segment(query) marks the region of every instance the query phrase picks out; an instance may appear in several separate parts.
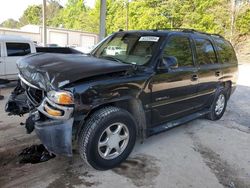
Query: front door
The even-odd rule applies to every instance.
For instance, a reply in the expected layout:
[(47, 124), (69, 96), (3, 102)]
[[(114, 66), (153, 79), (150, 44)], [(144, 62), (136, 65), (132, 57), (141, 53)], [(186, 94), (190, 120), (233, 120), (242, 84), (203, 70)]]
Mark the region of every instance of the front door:
[(6, 47), (7, 55), (5, 58), (5, 67), (6, 75), (8, 79), (15, 79), (17, 78), (18, 70), (16, 64), (17, 60), (26, 55), (31, 53), (31, 49), (30, 44), (26, 43), (14, 42), (8, 42), (7, 44), (6, 42)]
[(151, 105), (152, 113), (152, 125), (155, 126), (165, 122), (167, 122), (188, 114), (195, 110), (198, 105), (196, 96), (197, 92), (197, 86), (198, 82), (197, 71), (198, 71), (195, 65), (194, 65), (192, 48), (191, 41), (188, 35), (184, 35), (173, 35), (169, 37), (163, 51), (163, 59), (170, 56), (176, 58), (178, 63), (178, 67), (171, 68), (165, 71), (157, 71), (155, 75), (153, 76), (151, 81), (152, 93), (152, 101)]
[(4, 43), (0, 42), (0, 78), (3, 79), (5, 78), (5, 70), (4, 55), (4, 51), (3, 44)]

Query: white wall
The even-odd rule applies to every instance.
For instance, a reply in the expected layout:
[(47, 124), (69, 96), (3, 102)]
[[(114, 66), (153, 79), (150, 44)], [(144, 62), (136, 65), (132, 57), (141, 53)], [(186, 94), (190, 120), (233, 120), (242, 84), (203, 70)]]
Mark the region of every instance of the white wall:
[[(98, 40), (98, 36), (97, 34), (79, 31), (70, 30), (58, 28), (52, 28), (48, 27), (47, 30), (47, 44), (57, 44), (63, 47), (66, 46), (74, 46), (76, 47), (87, 48), (96, 44), (97, 44)], [(42, 29), (40, 26), (36, 26), (33, 25), (29, 26), (24, 26), (26, 27), (20, 29), (16, 29), (0, 28), (0, 35), (5, 35), (3, 34), (10, 35), (14, 35), (21, 36), (29, 38), (34, 41), (35, 41), (39, 44), (42, 44), (42, 34), (41, 36)]]

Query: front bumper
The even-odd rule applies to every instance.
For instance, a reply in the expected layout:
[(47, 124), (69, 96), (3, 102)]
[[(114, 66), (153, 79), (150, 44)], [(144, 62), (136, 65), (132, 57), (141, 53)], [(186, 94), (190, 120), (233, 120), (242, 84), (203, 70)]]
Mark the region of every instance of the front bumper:
[(48, 151), (55, 154), (62, 155), (70, 157), (72, 156), (72, 128), (74, 120), (74, 118), (71, 118), (67, 120), (57, 120), (37, 121), (35, 123), (35, 131), (37, 135), (41, 141)]
[[(35, 131), (42, 143), (46, 148), (49, 151), (54, 154), (67, 156), (70, 157), (72, 156), (72, 130), (74, 119), (72, 116), (74, 108), (72, 107), (63, 106), (55, 104), (46, 97), (45, 97), (41, 104), (37, 107), (37, 110), (44, 115), (50, 119), (41, 121), (39, 120), (35, 121)], [(62, 116), (53, 116), (48, 113), (45, 109), (45, 105), (49, 105), (48, 104), (53, 107), (53, 108), (61, 111), (62, 113), (63, 111)]]
[[(67, 156), (72, 156), (72, 129), (74, 120), (73, 116), (74, 106), (69, 106), (59, 105), (55, 103), (50, 100), (42, 93), (43, 100), (41, 97), (42, 102), (36, 100), (36, 91), (42, 90), (27, 81), (20, 75), (21, 82), (24, 87), (27, 97), (36, 110), (30, 113), (30, 119), (33, 121), (31, 125), (35, 128), (35, 132), (41, 141), (48, 151), (55, 154)], [(57, 115), (52, 115), (48, 112), (48, 108), (61, 113)], [(30, 88), (35, 89), (34, 95), (29, 94)]]

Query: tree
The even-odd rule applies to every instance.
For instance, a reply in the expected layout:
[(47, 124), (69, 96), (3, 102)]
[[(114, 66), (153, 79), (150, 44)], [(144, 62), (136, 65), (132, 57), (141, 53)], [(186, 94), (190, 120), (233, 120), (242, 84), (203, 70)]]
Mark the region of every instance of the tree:
[(240, 13), (237, 18), (236, 23), (236, 27), (239, 32), (240, 35), (243, 35), (250, 34), (250, 6), (248, 9), (243, 12)]
[[(40, 25), (42, 22), (42, 5), (31, 5), (25, 10), (23, 14), (19, 20), (21, 25), (23, 26), (24, 25), (31, 24)], [(60, 11), (63, 7), (55, 0), (49, 0), (47, 4), (46, 11), (47, 15), (47, 25), (51, 25), (53, 21), (58, 15)]]
[(8, 19), (6, 20), (0, 24), (1, 27), (12, 28), (19, 28), (19, 22), (13, 19)]
[(52, 25), (58, 27), (58, 26), (62, 26), (69, 29), (76, 29), (80, 30), (86, 26), (84, 26), (85, 24), (86, 12), (87, 8), (85, 7), (84, 2), (83, 0), (68, 0), (68, 2), (65, 8), (61, 10), (57, 17), (53, 20)]
[(65, 8), (61, 9), (60, 10), (58, 14), (53, 19), (51, 23), (52, 26), (57, 27), (63, 27), (63, 28), (79, 30), (97, 33), (98, 32), (99, 10), (100, 4), (96, 2), (95, 8), (91, 9), (85, 5), (84, 0), (68, 0), (68, 3), (67, 3)]
[[(162, 29), (174, 27), (191, 28), (206, 32), (223, 34), (222, 35), (230, 39), (231, 3), (230, 5), (231, 0), (158, 0), (133, 0), (128, 4), (128, 0), (107, 0), (107, 10), (106, 25), (107, 35), (120, 29), (126, 29), (127, 23), (127, 8), (129, 7), (128, 17), (130, 30), (143, 29)], [(87, 7), (84, 0), (68, 0), (66, 6), (62, 7), (58, 2), (58, 0), (48, 0), (47, 9), (47, 22), (48, 26), (60, 27), (98, 33), (99, 29), (100, 0), (96, 0), (95, 7), (93, 8)], [(238, 0), (239, 8), (236, 18), (236, 28), (237, 34), (243, 35), (250, 34), (249, 18), (250, 6), (249, 0)], [(42, 16), (42, 9), (40, 5), (32, 5), (27, 8), (20, 19), (21, 25), (30, 24), (41, 24)]]
[(40, 5), (30, 5), (24, 12), (20, 19), (19, 20), (21, 25), (25, 25), (30, 24), (40, 25), (42, 21), (42, 6)]
[(52, 25), (53, 21), (59, 14), (59, 13), (63, 8), (58, 1), (54, 0), (49, 0), (51, 1), (48, 1), (46, 9), (47, 19), (47, 25), (50, 26)]

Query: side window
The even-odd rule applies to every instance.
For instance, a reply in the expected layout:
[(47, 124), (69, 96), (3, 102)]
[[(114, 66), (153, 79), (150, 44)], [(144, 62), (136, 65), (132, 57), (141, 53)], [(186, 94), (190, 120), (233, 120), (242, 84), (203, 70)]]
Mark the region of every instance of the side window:
[(171, 56), (176, 58), (178, 62), (178, 66), (180, 67), (182, 66), (189, 67), (194, 65), (193, 62), (193, 60), (191, 46), (189, 38), (184, 36), (173, 36), (171, 37), (170, 37), (164, 49), (163, 53), (163, 57), (167, 57)]
[(229, 42), (218, 38), (214, 39), (214, 40), (218, 50), (219, 55), (221, 59), (222, 63), (231, 63), (235, 64), (237, 63), (237, 59), (234, 51), (233, 48)]
[(213, 45), (212, 44), (209, 40), (205, 39), (194, 39), (195, 41), (196, 48), (197, 60), (200, 65), (211, 64), (217, 63), (217, 60)]
[(8, 56), (24, 56), (31, 53), (30, 45), (27, 43), (6, 43), (7, 53)]

